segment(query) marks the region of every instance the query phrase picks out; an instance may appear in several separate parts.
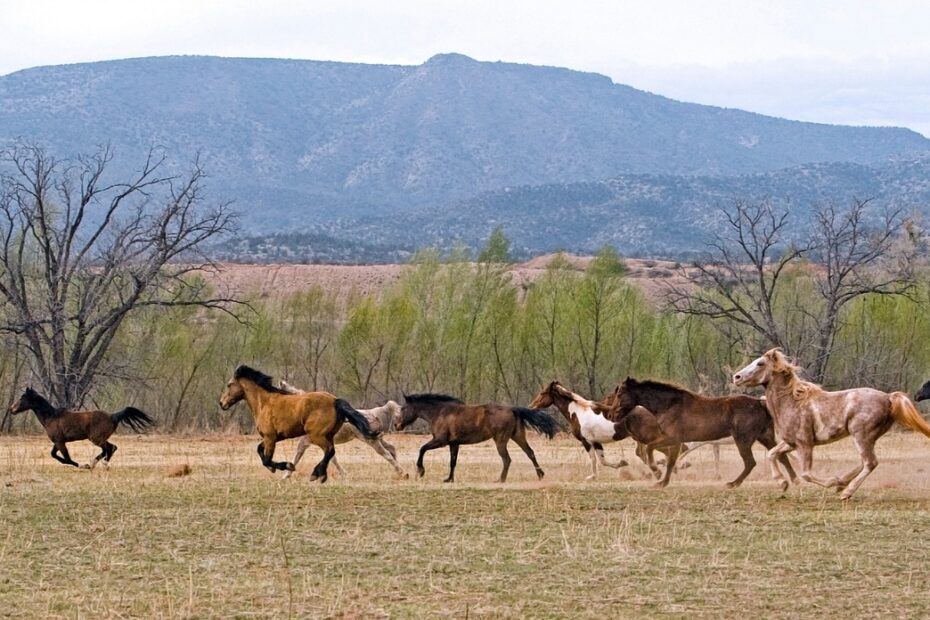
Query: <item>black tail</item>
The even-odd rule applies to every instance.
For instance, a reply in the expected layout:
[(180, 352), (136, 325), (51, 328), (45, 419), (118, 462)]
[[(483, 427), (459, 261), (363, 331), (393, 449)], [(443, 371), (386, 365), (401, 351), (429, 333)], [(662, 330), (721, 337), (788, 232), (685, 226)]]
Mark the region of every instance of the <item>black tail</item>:
[(559, 428), (554, 419), (541, 410), (518, 407), (514, 407), (513, 411), (515, 415), (526, 424), (534, 429), (552, 439)]
[(369, 439), (377, 439), (380, 435), (380, 433), (373, 432), (370, 427), (366, 418), (360, 412), (356, 410), (346, 401), (342, 399), (336, 399), (334, 403), (334, 407), (339, 417), (346, 421), (362, 433), (363, 436)]
[(136, 432), (143, 432), (154, 425), (154, 420), (142, 411), (133, 407), (127, 407), (120, 411), (110, 415), (116, 425), (124, 423)]

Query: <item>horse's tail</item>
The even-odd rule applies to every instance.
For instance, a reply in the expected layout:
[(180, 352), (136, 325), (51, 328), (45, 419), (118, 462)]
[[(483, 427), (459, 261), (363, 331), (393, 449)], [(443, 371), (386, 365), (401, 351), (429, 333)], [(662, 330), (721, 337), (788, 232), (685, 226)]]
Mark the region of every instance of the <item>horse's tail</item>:
[(900, 424), (908, 428), (919, 432), (930, 438), (930, 425), (920, 414), (911, 400), (908, 395), (903, 392), (898, 391), (890, 394), (891, 404), (891, 413), (894, 419)]
[(518, 407), (514, 407), (513, 410), (515, 416), (529, 426), (550, 438), (553, 438), (558, 429), (556, 422), (552, 417), (546, 414), (541, 410)]
[(334, 407), (339, 419), (346, 421), (358, 430), (366, 439), (377, 439), (381, 434), (373, 431), (372, 431), (367, 420), (364, 415), (355, 409), (344, 399), (336, 399), (334, 402)]
[(142, 411), (136, 408), (129, 406), (118, 412), (111, 414), (111, 418), (116, 425), (124, 423), (136, 432), (143, 432), (155, 424), (154, 420)]

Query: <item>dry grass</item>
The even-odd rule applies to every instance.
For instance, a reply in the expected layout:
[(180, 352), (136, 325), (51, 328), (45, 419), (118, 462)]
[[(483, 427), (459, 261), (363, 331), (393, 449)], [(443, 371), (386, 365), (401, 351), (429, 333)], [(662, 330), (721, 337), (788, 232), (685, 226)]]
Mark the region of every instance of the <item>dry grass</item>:
[[(930, 616), (930, 556), (924, 538), (930, 526), (930, 442), (902, 433), (879, 442), (880, 467), (850, 503), (840, 503), (833, 493), (806, 485), (780, 495), (759, 466), (741, 490), (727, 491), (713, 478), (712, 450), (693, 454), (691, 463), (665, 491), (653, 490), (639, 467), (605, 472), (597, 483), (582, 483), (588, 461), (573, 441), (533, 439), (548, 478), (539, 484), (522, 454), (512, 445), (511, 483), (494, 485), (500, 464), (491, 446), (462, 447), (457, 484), (443, 486), (448, 451), (430, 453), (425, 481), (396, 481), (389, 466), (362, 444), (339, 446), (339, 456), (349, 475), (321, 486), (306, 479), (319, 452), (309, 452), (296, 477), (283, 483), (259, 466), (252, 437), (197, 438), (116, 436), (119, 447), (111, 470), (81, 471), (54, 462), (45, 439), (0, 438), (0, 615), (70, 617), (468, 617), (803, 616)], [(853, 447), (846, 441), (815, 452), (817, 471), (840, 471), (852, 465)], [(411, 471), (420, 437), (394, 437), (403, 464)], [(724, 476), (739, 471), (734, 448), (724, 447)], [(96, 451), (87, 444), (74, 444), (71, 455), (85, 463)], [(165, 472), (187, 466), (190, 475), (169, 478)]]

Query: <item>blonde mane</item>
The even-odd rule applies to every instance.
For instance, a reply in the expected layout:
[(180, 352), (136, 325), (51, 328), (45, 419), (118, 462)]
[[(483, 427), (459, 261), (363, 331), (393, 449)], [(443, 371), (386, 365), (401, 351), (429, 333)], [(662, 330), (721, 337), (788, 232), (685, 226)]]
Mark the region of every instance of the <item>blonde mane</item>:
[(797, 403), (803, 403), (824, 392), (820, 385), (801, 379), (798, 375), (801, 367), (789, 361), (780, 349), (776, 348), (765, 353), (765, 357), (772, 362), (772, 372), (786, 377), (786, 384), (784, 389)]

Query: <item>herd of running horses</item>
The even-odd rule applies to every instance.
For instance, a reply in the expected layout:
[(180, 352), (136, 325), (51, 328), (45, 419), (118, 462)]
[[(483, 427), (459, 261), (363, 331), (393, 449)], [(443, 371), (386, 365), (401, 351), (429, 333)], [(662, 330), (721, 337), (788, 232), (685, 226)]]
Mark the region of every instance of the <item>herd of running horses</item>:
[[(396, 449), (384, 440), (385, 432), (404, 429), (421, 417), (428, 423), (433, 437), (420, 448), (415, 468), (422, 478), (425, 452), (447, 445), (450, 451), (450, 468), (446, 482), (453, 482), (459, 446), (493, 439), (503, 463), (499, 481), (505, 483), (511, 461), (506, 445), (512, 440), (526, 453), (540, 479), (544, 474), (526, 437), (528, 427), (552, 438), (558, 429), (556, 421), (542, 410), (554, 405), (591, 458), (591, 478), (596, 477), (598, 464), (615, 468), (626, 465), (625, 461), (609, 462), (602, 445), (632, 437), (637, 443), (637, 453), (659, 478), (659, 486), (666, 486), (685, 444), (732, 438), (744, 463), (743, 471), (726, 486), (737, 487), (756, 466), (751, 447), (757, 441), (765, 447), (772, 477), (786, 490), (790, 481), (802, 480), (833, 489), (847, 500), (877, 466), (873, 445), (895, 422), (930, 437), (930, 428), (906, 393), (859, 388), (831, 392), (798, 377), (798, 369), (779, 349), (772, 349), (733, 375), (735, 386), (765, 388), (762, 399), (740, 394), (708, 398), (671, 383), (626, 379), (604, 401), (589, 400), (554, 381), (543, 388), (526, 408), (494, 404), (469, 405), (456, 398), (440, 394), (405, 395), (403, 407), (392, 401), (372, 410), (356, 410), (348, 402), (324, 391), (306, 392), (249, 367), (239, 365), (220, 396), (219, 404), (225, 411), (243, 399), (250, 406), (261, 441), (256, 448), (264, 466), (289, 478), (310, 443), (323, 449), (323, 458), (314, 468), (310, 479), (325, 482), (330, 462), (341, 472), (334, 446), (359, 437), (392, 464), (399, 477), (408, 477), (396, 459)], [(54, 444), (51, 455), (64, 464), (79, 466), (68, 454), (67, 442), (88, 439), (102, 451), (86, 468), (108, 464), (117, 448), (108, 439), (122, 422), (138, 433), (154, 423), (148, 415), (132, 406), (112, 414), (101, 411), (79, 411), (55, 407), (30, 387), (10, 409), (13, 414), (32, 409)], [(812, 475), (812, 447), (838, 440), (851, 435), (862, 462), (843, 476), (824, 479)], [(293, 462), (273, 461), (277, 441), (300, 437)], [(915, 400), (930, 399), (930, 380), (916, 393)], [(667, 455), (663, 474), (652, 454), (657, 450)], [(797, 474), (787, 456), (795, 451)]]

